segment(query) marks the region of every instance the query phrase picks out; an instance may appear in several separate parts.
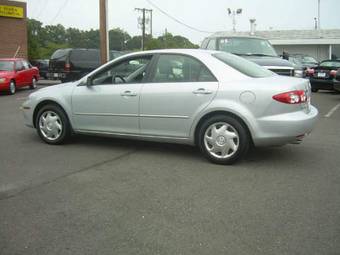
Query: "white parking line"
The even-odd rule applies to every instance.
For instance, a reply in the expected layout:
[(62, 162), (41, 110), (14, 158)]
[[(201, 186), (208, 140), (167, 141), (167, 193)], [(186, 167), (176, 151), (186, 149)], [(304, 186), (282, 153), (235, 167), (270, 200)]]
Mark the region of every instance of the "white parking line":
[(332, 114), (339, 108), (340, 108), (340, 103), (338, 104), (331, 109), (324, 117), (328, 118), (331, 117)]

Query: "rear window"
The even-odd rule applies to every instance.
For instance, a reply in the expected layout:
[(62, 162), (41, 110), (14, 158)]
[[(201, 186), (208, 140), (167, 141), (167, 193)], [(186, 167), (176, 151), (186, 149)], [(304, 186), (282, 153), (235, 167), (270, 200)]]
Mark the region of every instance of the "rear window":
[(51, 57), (51, 59), (65, 60), (67, 55), (69, 51), (69, 50), (64, 49), (60, 49), (56, 51), (55, 51)]
[(320, 65), (320, 66), (325, 67), (331, 67), (340, 68), (340, 62), (334, 61), (324, 61), (326, 62), (322, 62)]
[(218, 53), (212, 54), (214, 57), (231, 67), (248, 76), (255, 78), (260, 78), (269, 77), (274, 75), (274, 73), (252, 62), (245, 59), (232, 54), (221, 52), (223, 53)]
[(72, 63), (72, 61), (92, 62), (100, 62), (100, 55), (99, 50), (72, 50), (70, 57)]

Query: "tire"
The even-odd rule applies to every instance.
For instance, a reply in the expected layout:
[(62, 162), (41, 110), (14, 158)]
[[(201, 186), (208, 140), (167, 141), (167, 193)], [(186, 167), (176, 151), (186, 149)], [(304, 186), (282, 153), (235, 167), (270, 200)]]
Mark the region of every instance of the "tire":
[(318, 91), (318, 89), (313, 88), (311, 90), (313, 93), (317, 93)]
[(37, 80), (34, 76), (32, 79), (32, 84), (30, 86), (31, 91), (32, 90), (37, 88)]
[(52, 104), (44, 106), (38, 111), (37, 117), (35, 121), (38, 134), (42, 140), (48, 144), (55, 145), (63, 144), (70, 138), (71, 134), (71, 127), (67, 116), (63, 110), (59, 106)]
[[(241, 159), (241, 158), (245, 156), (249, 149), (251, 144), (251, 139), (248, 131), (244, 124), (232, 116), (224, 115), (215, 115), (205, 121), (200, 127), (198, 133), (198, 147), (206, 158), (212, 162), (217, 164), (230, 165)], [(230, 131), (227, 133), (224, 131)], [(214, 127), (216, 128), (214, 132)]]
[(13, 80), (11, 81), (10, 82), (8, 94), (13, 95), (16, 93), (16, 85), (14, 81)]

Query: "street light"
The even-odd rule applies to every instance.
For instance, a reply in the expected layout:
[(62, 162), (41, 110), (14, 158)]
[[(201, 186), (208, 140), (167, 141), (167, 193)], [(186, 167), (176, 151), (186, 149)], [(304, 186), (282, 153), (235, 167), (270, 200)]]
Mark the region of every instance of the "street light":
[(242, 8), (239, 8), (235, 10), (231, 10), (229, 7), (227, 10), (228, 11), (228, 15), (232, 18), (233, 27), (233, 31), (236, 32), (236, 16), (242, 14)]

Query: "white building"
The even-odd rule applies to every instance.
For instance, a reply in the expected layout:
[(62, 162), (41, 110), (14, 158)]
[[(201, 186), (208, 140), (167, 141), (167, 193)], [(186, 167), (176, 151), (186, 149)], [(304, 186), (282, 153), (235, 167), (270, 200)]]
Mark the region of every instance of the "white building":
[[(252, 35), (259, 37), (267, 38), (271, 43), (274, 47), (279, 55), (282, 55), (283, 51), (284, 51), (290, 54), (299, 53), (306, 54), (311, 56), (320, 61), (333, 58), (333, 59), (338, 58), (340, 59), (340, 29), (322, 29), (320, 30), (277, 30), (261, 31), (257, 31)], [(234, 36), (241, 35), (243, 36), (250, 35), (250, 32), (223, 32), (223, 35), (227, 35)]]

